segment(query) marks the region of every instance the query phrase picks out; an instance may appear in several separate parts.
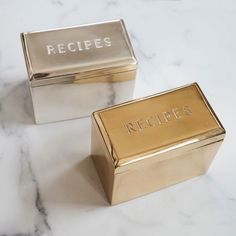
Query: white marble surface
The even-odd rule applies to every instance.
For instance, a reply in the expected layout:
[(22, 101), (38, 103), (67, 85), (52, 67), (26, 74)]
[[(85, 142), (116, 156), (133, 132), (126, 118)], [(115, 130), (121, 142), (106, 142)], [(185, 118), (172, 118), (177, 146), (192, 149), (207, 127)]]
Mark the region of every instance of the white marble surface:
[[(126, 0), (94, 1), (62, 0), (40, 1), (20, 0), (0, 0), (0, 7), (0, 212), (0, 235), (54, 235), (58, 236), (83, 235), (153, 235), (168, 236), (179, 235), (236, 236), (236, 163), (235, 148), (236, 132), (235, 119), (236, 83), (236, 0)], [(195, 81), (199, 83), (228, 132), (224, 143), (207, 174), (155, 193), (112, 207), (107, 204), (98, 178), (92, 163), (88, 158), (90, 146), (90, 119), (84, 119), (37, 126), (33, 124), (28, 90), (26, 86), (27, 76), (20, 42), (19, 33), (23, 31), (51, 28), (111, 19), (124, 18), (139, 62), (139, 69), (135, 93), (137, 97), (172, 88)]]

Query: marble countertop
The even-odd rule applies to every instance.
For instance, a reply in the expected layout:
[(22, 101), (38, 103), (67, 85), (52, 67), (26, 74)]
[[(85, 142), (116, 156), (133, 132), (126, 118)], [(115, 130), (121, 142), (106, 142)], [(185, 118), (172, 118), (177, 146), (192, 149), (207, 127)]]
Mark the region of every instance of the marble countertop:
[[(167, 236), (179, 235), (236, 236), (236, 160), (235, 156), (236, 124), (235, 112), (236, 90), (236, 0), (134, 0), (126, 1), (118, 0), (86, 1), (70, 0), (32, 1), (2, 0), (0, 10), (0, 27), (1, 31), (0, 42), (0, 235), (54, 235), (58, 236), (89, 235), (151, 235)], [(128, 29), (139, 64), (139, 68), (134, 97), (140, 97), (190, 83), (194, 81), (199, 83), (214, 109), (227, 130), (227, 137), (207, 174), (174, 186), (110, 208), (106, 202), (100, 182), (89, 156), (90, 148), (90, 118), (43, 125), (34, 125), (32, 117), (32, 110), (27, 83), (27, 76), (19, 34), (24, 31), (53, 28), (113, 19), (123, 18)]]

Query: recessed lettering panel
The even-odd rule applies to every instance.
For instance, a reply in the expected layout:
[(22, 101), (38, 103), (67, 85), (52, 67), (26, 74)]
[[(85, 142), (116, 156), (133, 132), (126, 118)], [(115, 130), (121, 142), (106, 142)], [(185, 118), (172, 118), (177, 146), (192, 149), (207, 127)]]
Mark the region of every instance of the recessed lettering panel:
[(205, 134), (218, 129), (220, 125), (211, 110), (197, 85), (193, 84), (176, 90), (159, 95), (150, 97), (145, 99), (132, 102), (109, 109), (103, 110), (98, 114), (105, 129), (114, 152), (119, 159), (129, 158), (136, 155), (142, 156), (149, 152), (163, 148), (167, 146), (172, 146), (176, 143), (187, 142), (191, 139), (200, 135)]
[(37, 80), (59, 76), (69, 75), (98, 70), (104, 71), (110, 68), (124, 67), (128, 65), (136, 62), (133, 53), (124, 24), (122, 20), (116, 20), (114, 21), (92, 24), (75, 27), (52, 30), (24, 33), (22, 34), (22, 38), (25, 49), (30, 70), (30, 76)]

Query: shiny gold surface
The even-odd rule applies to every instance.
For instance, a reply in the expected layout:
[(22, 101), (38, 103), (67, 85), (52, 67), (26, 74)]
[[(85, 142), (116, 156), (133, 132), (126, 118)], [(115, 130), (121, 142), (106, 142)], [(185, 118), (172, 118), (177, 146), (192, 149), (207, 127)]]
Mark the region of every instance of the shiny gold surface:
[(54, 30), (29, 32), (21, 34), (22, 43), (29, 77), (29, 84), (33, 102), (35, 118), (36, 123), (44, 123), (90, 116), (93, 111), (100, 109), (132, 99), (137, 63), (133, 51), (123, 20), (113, 20), (115, 21), (104, 22)]
[[(136, 197), (179, 182), (204, 173), (208, 168), (214, 156), (224, 137), (225, 131), (213, 111), (203, 94), (197, 83), (142, 99), (129, 102), (99, 111), (93, 114), (93, 129), (92, 154), (95, 165), (99, 173), (106, 171), (106, 175), (99, 174), (111, 203), (113, 204), (128, 200)], [(106, 181), (107, 177), (111, 181), (114, 177), (112, 191), (109, 183), (109, 189)], [(100, 145), (94, 145), (98, 139), (100, 140)], [(106, 164), (101, 165), (99, 160), (103, 160)]]

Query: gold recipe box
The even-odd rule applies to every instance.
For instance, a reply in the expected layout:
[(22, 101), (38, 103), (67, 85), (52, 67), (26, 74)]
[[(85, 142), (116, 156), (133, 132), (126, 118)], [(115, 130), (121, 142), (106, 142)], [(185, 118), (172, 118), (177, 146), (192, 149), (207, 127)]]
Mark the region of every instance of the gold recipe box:
[(225, 136), (225, 131), (198, 85), (195, 83), (190, 85), (154, 95), (141, 99), (132, 101), (94, 112), (92, 118), (92, 144), (91, 153), (94, 163), (110, 204), (115, 204), (132, 199), (137, 197), (205, 173)]
[(22, 43), (27, 67), (36, 123), (41, 123), (57, 121), (83, 117), (91, 115), (93, 111), (122, 102), (132, 99), (137, 63), (123, 20), (116, 20), (105, 22), (78, 26), (74, 27), (42, 31), (29, 32), (21, 34)]

